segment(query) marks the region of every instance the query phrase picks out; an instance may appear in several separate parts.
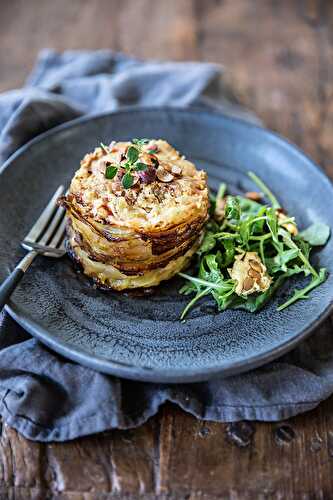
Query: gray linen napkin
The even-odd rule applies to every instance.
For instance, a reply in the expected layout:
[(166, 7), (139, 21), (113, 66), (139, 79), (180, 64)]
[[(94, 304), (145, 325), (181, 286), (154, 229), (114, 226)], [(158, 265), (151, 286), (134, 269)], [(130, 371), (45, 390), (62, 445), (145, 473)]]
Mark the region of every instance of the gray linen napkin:
[[(0, 411), (5, 421), (28, 438), (43, 441), (62, 441), (112, 428), (127, 428), (137, 426), (156, 413), (162, 402), (171, 401), (197, 417), (216, 421), (255, 420), (281, 420), (313, 408), (333, 392), (333, 342), (330, 319), (321, 331), (289, 354), (277, 361), (249, 373), (227, 379), (187, 385), (169, 385), (151, 384), (124, 380), (98, 373), (67, 360), (49, 350), (27, 334), (4, 311), (0, 317)], [(23, 89), (0, 94), (0, 160), (4, 160), (20, 146), (36, 135), (58, 124), (84, 114), (116, 109), (125, 105), (215, 106), (227, 113), (255, 121), (255, 117), (240, 107), (234, 91), (226, 82), (224, 70), (218, 65), (188, 62), (177, 63), (148, 61), (144, 62), (107, 51), (85, 52), (78, 51), (59, 54), (52, 51), (43, 51), (31, 76)]]

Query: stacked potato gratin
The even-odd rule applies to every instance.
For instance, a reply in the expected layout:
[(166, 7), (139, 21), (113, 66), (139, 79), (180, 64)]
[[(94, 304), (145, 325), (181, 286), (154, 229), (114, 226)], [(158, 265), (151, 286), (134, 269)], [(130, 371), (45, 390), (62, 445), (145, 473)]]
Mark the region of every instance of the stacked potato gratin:
[(94, 152), (85, 156), (71, 183), (69, 193), (61, 201), (67, 210), (69, 255), (81, 264), (84, 273), (95, 280), (98, 285), (119, 290), (157, 285), (163, 280), (169, 279), (188, 265), (190, 259), (199, 246), (208, 212), (208, 191), (205, 171), (197, 171), (194, 165), (183, 157), (164, 140), (135, 140), (131, 142), (120, 142), (96, 148)]

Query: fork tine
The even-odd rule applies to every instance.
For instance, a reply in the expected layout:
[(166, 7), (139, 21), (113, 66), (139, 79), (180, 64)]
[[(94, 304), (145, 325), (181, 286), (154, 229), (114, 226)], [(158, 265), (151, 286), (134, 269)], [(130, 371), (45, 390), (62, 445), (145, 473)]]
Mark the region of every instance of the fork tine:
[(24, 240), (28, 242), (35, 242), (45, 228), (56, 206), (56, 202), (63, 192), (64, 190), (64, 186), (60, 185), (56, 191), (48, 204), (32, 228), (26, 236)]
[(50, 247), (56, 248), (59, 243), (62, 239), (64, 235), (65, 231), (66, 223), (66, 218), (64, 217), (57, 230), (49, 244)]
[(59, 207), (52, 218), (43, 236), (38, 242), (39, 244), (43, 245), (47, 245), (54, 232), (55, 231), (64, 215), (65, 211), (64, 207)]

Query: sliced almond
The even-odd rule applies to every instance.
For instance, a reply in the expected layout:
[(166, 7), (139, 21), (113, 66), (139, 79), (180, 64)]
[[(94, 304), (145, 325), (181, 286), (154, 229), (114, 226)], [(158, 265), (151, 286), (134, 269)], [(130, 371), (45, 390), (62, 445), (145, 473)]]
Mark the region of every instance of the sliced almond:
[(116, 178), (114, 178), (116, 179), (112, 182), (111, 187), (112, 192), (117, 196), (121, 196), (123, 191), (123, 190), (120, 179)]
[(171, 173), (175, 175), (180, 175), (182, 172), (181, 166), (180, 168), (179, 166), (174, 164), (175, 165), (172, 165), (171, 169)]
[(132, 187), (136, 185), (139, 181), (139, 177), (135, 174), (132, 173), (133, 180)]
[(259, 201), (261, 200), (263, 196), (262, 193), (251, 191), (252, 192), (247, 192), (245, 195), (245, 197), (253, 201)]
[(251, 268), (259, 273), (262, 271), (260, 263), (259, 263), (256, 261), (252, 259), (250, 259), (249, 262), (249, 264)]
[(248, 275), (256, 280), (260, 279), (261, 275), (260, 272), (258, 272), (253, 269), (249, 269), (248, 274)]
[(166, 182), (166, 183), (170, 182), (174, 179), (174, 175), (169, 172), (167, 172), (164, 168), (160, 167), (158, 167), (156, 173), (158, 179), (162, 182)]
[(243, 289), (244, 291), (248, 291), (252, 288), (254, 284), (254, 280), (250, 277), (246, 277), (243, 283)]

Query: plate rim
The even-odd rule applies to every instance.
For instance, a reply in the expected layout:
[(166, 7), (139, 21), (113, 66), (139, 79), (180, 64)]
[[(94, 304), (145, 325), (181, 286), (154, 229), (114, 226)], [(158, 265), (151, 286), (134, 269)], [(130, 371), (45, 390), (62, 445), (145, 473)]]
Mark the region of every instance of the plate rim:
[[(329, 316), (333, 309), (333, 296), (324, 311), (306, 328), (301, 331), (296, 337), (286, 340), (281, 344), (261, 353), (248, 357), (237, 362), (233, 361), (207, 368), (189, 368), (175, 369), (137, 366), (105, 358), (95, 354), (90, 354), (78, 347), (72, 347), (64, 341), (55, 337), (28, 317), (11, 301), (5, 306), (6, 310), (17, 323), (48, 347), (64, 357), (100, 372), (135, 380), (162, 383), (183, 383), (204, 381), (219, 377), (223, 378), (245, 372), (264, 365), (287, 353), (303, 341)], [(16, 150), (4, 163), (0, 168), (0, 175), (20, 156), (33, 146), (66, 129), (78, 127), (83, 123), (100, 119), (120, 115), (138, 113), (154, 113), (167, 112), (179, 114), (196, 114), (214, 116), (259, 131), (296, 153), (306, 160), (333, 192), (333, 182), (315, 161), (288, 139), (275, 132), (241, 118), (231, 116), (219, 110), (209, 110), (198, 107), (177, 107), (171, 106), (149, 107), (140, 107), (126, 106), (119, 110), (96, 113), (79, 117), (56, 126), (38, 135)]]

